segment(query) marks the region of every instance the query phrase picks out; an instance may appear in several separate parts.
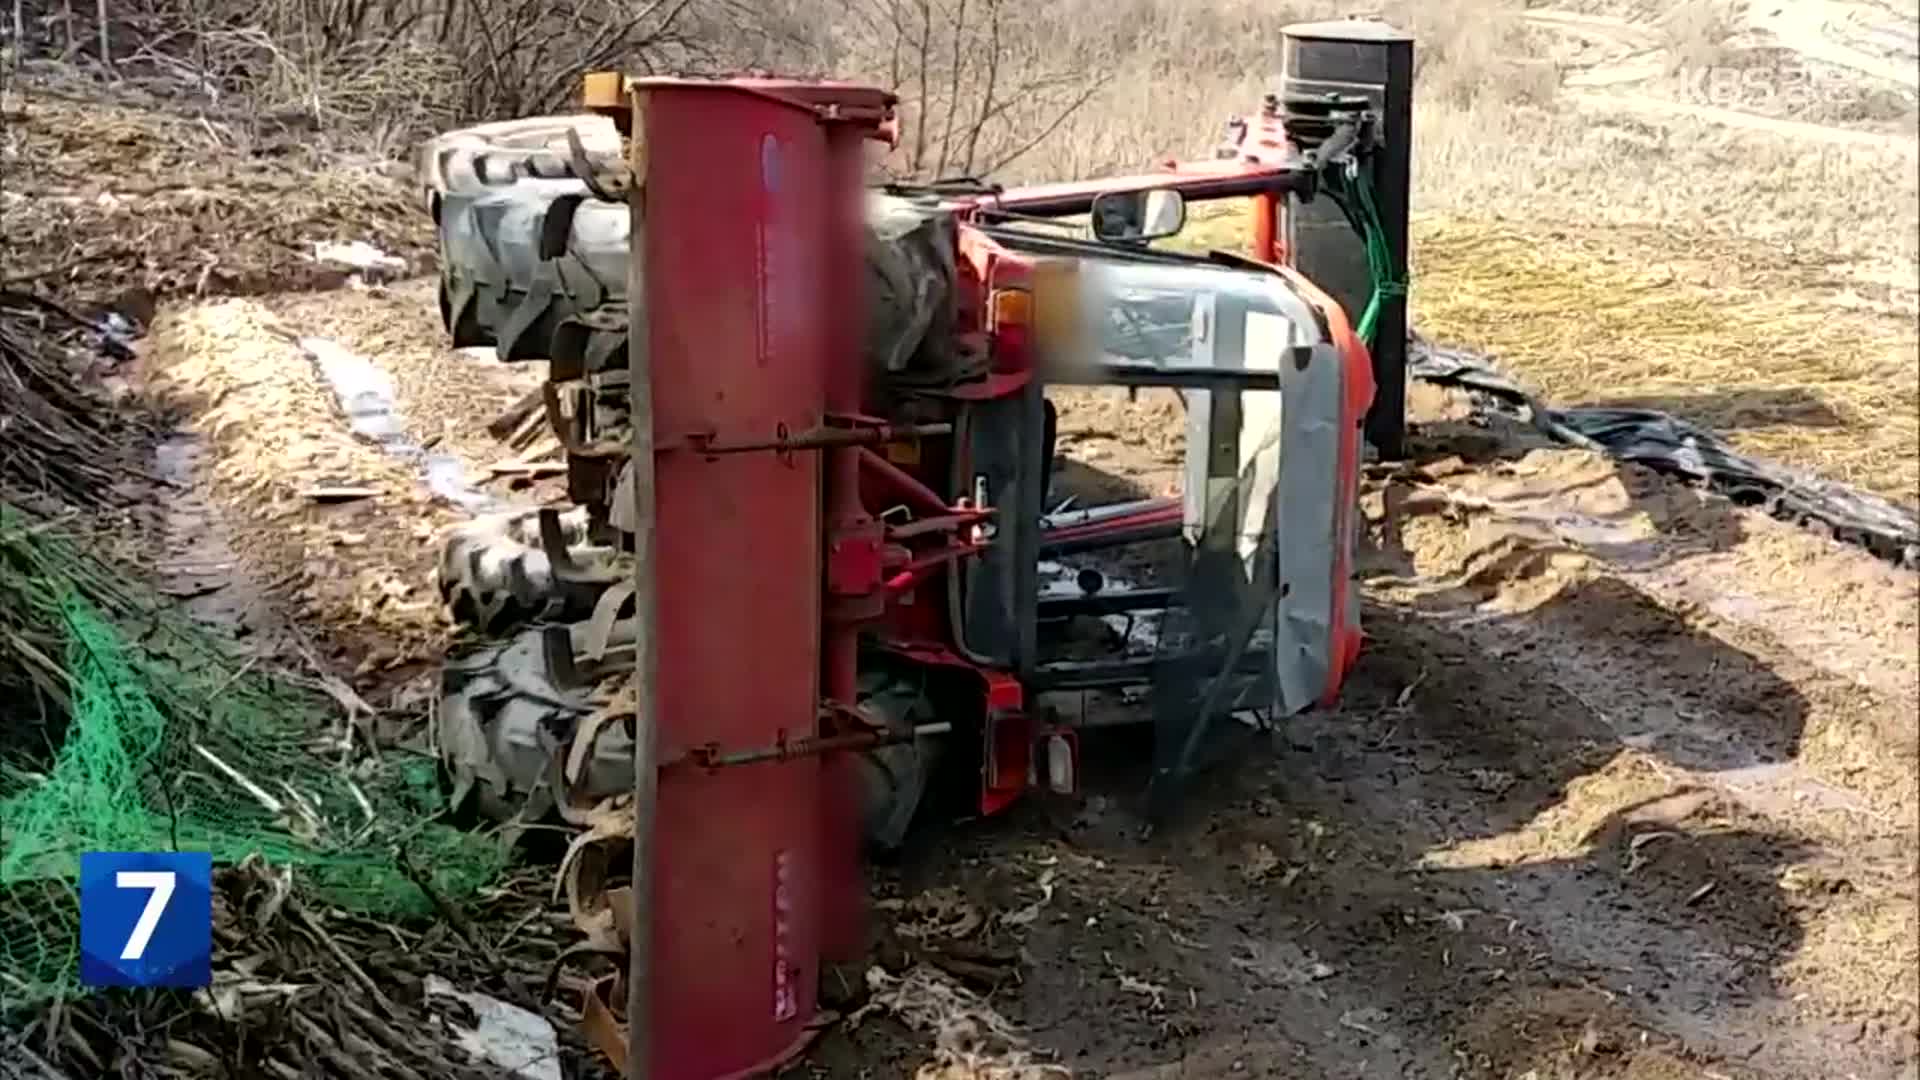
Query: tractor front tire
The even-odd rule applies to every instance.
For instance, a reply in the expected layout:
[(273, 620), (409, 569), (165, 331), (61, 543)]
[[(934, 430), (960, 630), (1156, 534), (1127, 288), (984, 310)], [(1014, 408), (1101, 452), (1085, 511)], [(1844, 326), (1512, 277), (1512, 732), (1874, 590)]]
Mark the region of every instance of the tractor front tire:
[[(453, 783), (452, 801), (457, 809), (471, 797), (482, 815), (497, 820), (544, 820), (553, 810), (556, 761), (569, 751), (581, 724), (596, 711), (590, 688), (567, 687), (548, 662), (542, 630), (535, 627), (448, 660), (442, 671), (442, 694), (435, 721), (435, 743)], [(591, 758), (577, 780), (575, 796), (596, 801), (632, 789), (632, 738), (625, 726), (615, 724), (597, 734)]]
[(585, 508), (575, 508), (560, 516), (568, 558), (591, 569), (592, 580), (570, 580), (557, 575), (548, 556), (541, 546), (537, 510), (512, 511), (478, 518), (452, 529), (443, 543), (436, 573), (439, 592), (455, 622), (492, 636), (535, 622), (585, 618), (611, 582), (630, 576), (630, 563), (612, 548), (588, 542), (589, 516)]

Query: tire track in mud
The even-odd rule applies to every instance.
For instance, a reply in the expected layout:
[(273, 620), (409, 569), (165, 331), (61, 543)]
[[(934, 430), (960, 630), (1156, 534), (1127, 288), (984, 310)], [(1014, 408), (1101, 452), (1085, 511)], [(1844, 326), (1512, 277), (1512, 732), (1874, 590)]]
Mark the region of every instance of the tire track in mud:
[[(1590, 728), (1582, 740), (1619, 751), (1604, 766), (1567, 781), (1555, 804), (1501, 836), (1454, 848), (1441, 863), (1495, 865), (1613, 849), (1623, 875), (1638, 870), (1643, 890), (1670, 870), (1687, 891), (1659, 898), (1668, 908), (1733, 932), (1728, 949), (1697, 940), (1692, 928), (1668, 936), (1688, 946), (1674, 955), (1754, 961), (1772, 955), (1779, 980), (1736, 979), (1717, 988), (1662, 974), (1668, 1000), (1654, 1011), (1665, 1028), (1711, 1044), (1754, 1040), (1755, 1053), (1789, 1075), (1816, 1075), (1831, 1064), (1833, 1038), (1795, 1019), (1783, 1000), (1808, 994), (1844, 1011), (1869, 1005), (1877, 990), (1817, 985), (1837, 964), (1794, 972), (1814, 924), (1897, 908), (1910, 831), (1892, 827), (1914, 803), (1911, 788), (1912, 696), (1884, 694), (1793, 655), (1763, 626), (1716, 617), (1696, 600), (1712, 593), (1724, 612), (1768, 589), (1713, 571), (1711, 556), (1779, 526), (1723, 506), (1717, 520), (1676, 545), (1664, 531), (1636, 534), (1620, 520), (1633, 506), (1629, 495), (1608, 521), (1560, 507), (1544, 537), (1536, 518), (1481, 508), (1462, 527), (1519, 538), (1484, 543), (1502, 554), (1476, 573), (1468, 597), (1427, 603), (1425, 623), (1501, 663), (1504, 677), (1556, 685), (1575, 699)], [(1598, 961), (1644, 935), (1624, 926), (1619, 898), (1560, 896), (1556, 902), (1578, 912), (1560, 941), (1572, 954)], [(1799, 903), (1778, 885), (1791, 870), (1833, 874), (1836, 865), (1850, 895), (1878, 895), (1862, 912)], [(1832, 768), (1812, 741), (1834, 735), (1858, 738), (1871, 758), (1890, 752), (1897, 768)], [(1575, 466), (1558, 479), (1602, 487), (1610, 468), (1556, 452), (1547, 457)], [(1898, 969), (1855, 948), (1847, 959), (1891, 984)], [(1673, 920), (1643, 903), (1636, 919), (1645, 928)], [(1898, 597), (1912, 596), (1911, 575), (1880, 581)], [(1825, 570), (1850, 566), (1854, 552), (1827, 552)], [(1628, 536), (1595, 543), (1608, 526)], [(1551, 464), (1534, 470), (1534, 479), (1555, 479)], [(1854, 1071), (1877, 1072), (1870, 1054)], [(1817, 617), (1816, 605), (1802, 602), (1800, 616)], [(1611, 811), (1598, 824), (1587, 806)], [(1597, 938), (1578, 931), (1605, 927)]]
[[(1388, 572), (1375, 581), (1384, 598), (1459, 622), (1463, 635), (1548, 671), (1612, 725), (1621, 744), (1660, 754), (1679, 767), (1736, 781), (1798, 785), (1795, 800), (1872, 816), (1898, 816), (1916, 803), (1916, 753), (1920, 578), (1714, 497), (1674, 487), (1641, 470), (1575, 451), (1537, 450), (1470, 469), (1458, 461), (1387, 481), (1376, 509)], [(1403, 576), (1421, 561), (1453, 572), (1443, 583)], [(1854, 739), (1866, 753), (1851, 753), (1843, 739)]]
[[(1494, 655), (1415, 614), (1369, 611), (1373, 640), (1341, 710), (1299, 718), (1272, 758), (1239, 769), (1194, 801), (1183, 824), (1142, 846), (1119, 808), (1053, 817), (1036, 808), (1014, 833), (961, 830), (960, 862), (906, 884), (958, 887), (987, 910), (1014, 910), (1031, 901), (1036, 876), (1051, 870), (1055, 896), (1020, 942), (1034, 960), (1006, 1013), (1083, 1075), (1146, 1077), (1761, 1076), (1897, 1077), (1906, 1064), (1903, 1015), (1807, 1016), (1778, 974), (1807, 939), (1779, 871), (1808, 855), (1810, 844), (1711, 791), (1686, 787), (1656, 756), (1619, 748), (1606, 722), (1541, 673)], [(1092, 782), (1105, 791), (1137, 790), (1144, 777), (1127, 766)]]
[[(1562, 941), (1574, 954), (1602, 960), (1629, 942), (1658, 969), (1665, 1000), (1647, 1013), (1669, 1030), (1726, 1055), (1749, 1043), (1747, 1064), (1765, 1075), (1894, 1075), (1911, 1064), (1917, 955), (1912, 939), (1916, 741), (1915, 575), (1730, 504), (1570, 451), (1538, 451), (1513, 460), (1484, 462), (1445, 481), (1439, 514), (1456, 518), (1436, 531), (1460, 545), (1467, 584), (1435, 593), (1394, 582), (1376, 591), (1419, 612), (1420, 623), (1499, 663), (1503, 676), (1556, 686), (1577, 700), (1589, 743), (1615, 752), (1603, 767), (1568, 778), (1554, 803), (1509, 831), (1443, 852), (1442, 864), (1493, 865), (1612, 852), (1640, 900), (1566, 894), (1543, 898), (1568, 916)], [(1698, 981), (1702, 958), (1737, 961), (1740, 977), (1718, 987)], [(1728, 933), (1721, 947), (1692, 940), (1699, 925)], [(1462, 514), (1457, 493), (1499, 493)], [(1419, 533), (1401, 520), (1383, 531)]]

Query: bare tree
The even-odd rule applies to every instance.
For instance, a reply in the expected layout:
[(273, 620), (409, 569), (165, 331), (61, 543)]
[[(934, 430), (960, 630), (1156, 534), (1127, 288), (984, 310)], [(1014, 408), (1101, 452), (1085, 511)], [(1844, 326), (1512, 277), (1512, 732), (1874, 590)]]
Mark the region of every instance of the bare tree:
[[(279, 124), (297, 118), (303, 127), (332, 132), (372, 131), (397, 146), (439, 126), (570, 110), (583, 73), (591, 70), (688, 71), (716, 66), (726, 43), (721, 26), (750, 24), (756, 0), (114, 0), (116, 21), (138, 45), (128, 58), (130, 67), (207, 99), (244, 103), (248, 118)], [(71, 0), (62, 0), (68, 49), (76, 49)], [(103, 51), (109, 40), (108, 0), (97, 0)]]
[(846, 20), (841, 29), (853, 39), (844, 43), (857, 69), (885, 74), (889, 88), (902, 97), (903, 146), (890, 165), (901, 178), (989, 174), (1006, 167), (1055, 133), (1099, 92), (1110, 78), (1101, 70), (1088, 71), (1070, 54), (1051, 54), (1043, 48), (1016, 48), (1005, 32), (1003, 0), (865, 0), (865, 17)]
[(885, 168), (901, 178), (995, 172), (1057, 134), (1109, 80), (1112, 66), (1088, 61), (1112, 30), (1067, 0), (1039, 32), (1032, 11), (1020, 10), (1018, 34), (1005, 0), (96, 0), (77, 11), (75, 0), (14, 0), (30, 20), (51, 28), (47, 45), (66, 56), (95, 48), (128, 79), (205, 98), (236, 131), (269, 134), (290, 126), (346, 140), (359, 135), (394, 151), (430, 130), (470, 122), (567, 111), (585, 71), (617, 69), (640, 74), (762, 72), (873, 80), (900, 94), (904, 138)]

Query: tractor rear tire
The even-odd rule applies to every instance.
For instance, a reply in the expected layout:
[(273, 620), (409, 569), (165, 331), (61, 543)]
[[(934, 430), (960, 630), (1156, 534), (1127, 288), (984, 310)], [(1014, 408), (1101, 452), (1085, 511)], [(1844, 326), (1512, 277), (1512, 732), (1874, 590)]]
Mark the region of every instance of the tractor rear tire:
[[(556, 380), (624, 369), (626, 361), (631, 222), (627, 206), (595, 200), (580, 180), (531, 178), (503, 187), (476, 185), (442, 194), (438, 211), (441, 275), (440, 306), (455, 347), (493, 347), (502, 361), (552, 360)], [(909, 200), (876, 198), (869, 206), (866, 228), (867, 362), (878, 372), (918, 371), (921, 379), (938, 383), (968, 363), (954, 350), (951, 308), (956, 287), (952, 239), (939, 213)]]
[(530, 176), (565, 176), (564, 165), (569, 156), (568, 131), (575, 132), (590, 157), (618, 157), (622, 151), (621, 137), (612, 118), (600, 114), (578, 113), (533, 117), (480, 124), (443, 133), (424, 144), (416, 160), (417, 175), (429, 208), (437, 221), (440, 200), (449, 193), (471, 193), (506, 187)]
[[(595, 200), (579, 180), (522, 180), (508, 187), (449, 192), (440, 198), (439, 218), (442, 316), (455, 348), (492, 346), (502, 361), (551, 360), (560, 379), (626, 367), (630, 214), (627, 206)], [(551, 258), (543, 257), (543, 238), (558, 246)]]

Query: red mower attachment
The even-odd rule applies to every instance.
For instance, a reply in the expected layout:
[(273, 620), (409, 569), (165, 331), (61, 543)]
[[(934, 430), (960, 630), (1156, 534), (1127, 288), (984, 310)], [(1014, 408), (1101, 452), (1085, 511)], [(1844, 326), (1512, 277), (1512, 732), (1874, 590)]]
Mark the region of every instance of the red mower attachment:
[[(650, 415), (635, 414), (635, 464), (653, 505), (637, 507), (638, 592), (653, 591), (653, 613), (636, 612), (657, 660), (640, 668), (637, 739), (651, 739), (660, 772), (652, 807), (638, 782), (635, 881), (645, 883), (651, 910), (633, 923), (647, 944), (631, 951), (632, 1075), (693, 1080), (757, 1074), (793, 1056), (813, 1033), (823, 945), (830, 928), (844, 941), (861, 908), (858, 824), (818, 736), (823, 700), (853, 701), (852, 634), (879, 586), (878, 528), (864, 519), (857, 494), (859, 438), (797, 438), (790, 433), (829, 433), (830, 410), (858, 411), (860, 387), (858, 339), (849, 347), (834, 312), (859, 306), (862, 240), (856, 204), (862, 139), (881, 137), (893, 98), (867, 88), (752, 80), (727, 82), (651, 79), (629, 83), (633, 104), (634, 249), (630, 357), (635, 403), (650, 397)], [(822, 565), (835, 568), (823, 598)]]

